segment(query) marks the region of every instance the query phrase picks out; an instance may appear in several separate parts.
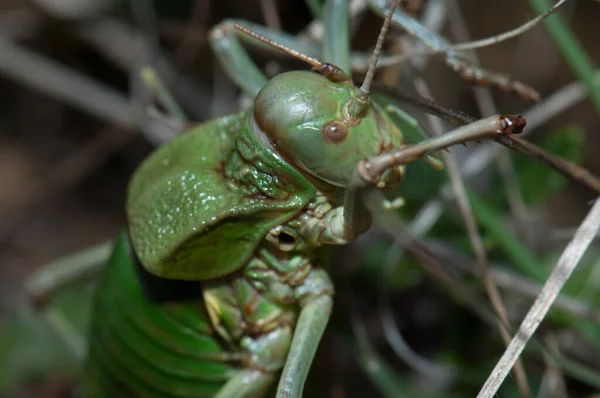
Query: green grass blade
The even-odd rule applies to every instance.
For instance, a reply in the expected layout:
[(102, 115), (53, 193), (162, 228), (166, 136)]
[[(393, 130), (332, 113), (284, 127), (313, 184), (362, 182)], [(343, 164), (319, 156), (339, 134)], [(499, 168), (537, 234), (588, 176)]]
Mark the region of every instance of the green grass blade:
[(472, 208), (476, 218), (481, 226), (494, 238), (517, 269), (526, 275), (536, 280), (541, 282), (545, 281), (547, 274), (541, 261), (519, 241), (517, 236), (506, 228), (501, 217), (496, 210), (489, 205), (474, 192), (467, 187), (467, 194)]
[[(548, 32), (579, 79), (585, 86), (597, 113), (600, 115), (600, 85), (595, 82), (594, 77), (596, 68), (592, 63), (587, 55), (585, 50), (574, 36), (570, 29), (558, 14), (553, 14), (544, 20)], [(551, 6), (550, 2), (546, 0), (529, 0), (530, 4), (537, 12), (541, 14), (547, 11)]]

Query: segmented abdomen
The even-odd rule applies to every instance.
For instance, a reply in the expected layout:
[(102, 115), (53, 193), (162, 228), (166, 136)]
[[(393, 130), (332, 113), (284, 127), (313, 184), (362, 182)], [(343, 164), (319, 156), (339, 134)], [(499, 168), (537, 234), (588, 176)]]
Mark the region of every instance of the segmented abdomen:
[[(131, 252), (126, 234), (122, 234), (118, 241), (97, 294), (91, 326), (89, 352), (83, 376), (82, 391), (84, 397), (167, 397), (188, 398), (213, 397), (235, 369), (235, 363), (226, 361), (231, 355), (215, 335), (207, 318), (201, 296), (201, 285), (193, 282), (182, 283), (160, 280), (142, 272), (143, 285)], [(148, 288), (154, 298), (148, 298)]]

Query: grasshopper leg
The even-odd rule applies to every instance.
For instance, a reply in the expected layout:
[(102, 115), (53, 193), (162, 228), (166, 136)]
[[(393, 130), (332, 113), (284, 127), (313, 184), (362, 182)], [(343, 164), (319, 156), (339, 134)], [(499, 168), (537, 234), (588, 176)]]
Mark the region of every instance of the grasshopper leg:
[(215, 398), (236, 398), (259, 397), (263, 396), (271, 385), (275, 375), (271, 373), (266, 373), (253, 369), (246, 369), (239, 372), (235, 375), (220, 389)]
[[(349, 240), (368, 229), (371, 221), (371, 215), (363, 199), (364, 195), (375, 187), (382, 183), (382, 176), (384, 172), (392, 168), (408, 164), (433, 152), (444, 149), (450, 146), (470, 141), (521, 132), (527, 122), (519, 115), (495, 115), (461, 127), (439, 137), (431, 138), (413, 145), (405, 145), (395, 150), (365, 159), (359, 163), (348, 185), (344, 199), (343, 210), (335, 215), (331, 229), (337, 235), (341, 235), (344, 239)], [(339, 226), (343, 221), (343, 227)]]
[[(396, 116), (400, 120), (403, 125), (407, 125), (409, 127), (406, 131), (413, 131), (419, 134), (419, 138), (423, 140), (430, 138), (425, 132), (419, 122), (409, 114), (400, 108), (394, 105), (388, 105), (386, 109), (388, 113)], [(425, 156), (425, 160), (436, 170), (440, 170), (444, 167), (441, 161), (431, 156)], [(405, 131), (404, 130), (401, 126), (401, 130)]]
[(305, 382), (321, 338), (324, 332), (330, 316), (333, 304), (333, 286), (326, 272), (322, 269), (313, 269), (304, 284), (297, 288), (296, 293), (300, 300), (301, 310), (294, 333), (291, 345), (280, 380), (277, 390), (276, 398), (301, 398)]
[(246, 95), (253, 98), (267, 82), (267, 78), (253, 62), (239, 41), (234, 24), (230, 21), (225, 21), (211, 30), (210, 35), (210, 44), (220, 64), (224, 69), (226, 73)]
[(61, 310), (51, 304), (52, 298), (68, 285), (96, 274), (104, 267), (112, 249), (112, 242), (106, 242), (60, 259), (42, 267), (34, 274), (28, 278), (25, 288), (27, 296), (31, 304), (42, 313), (46, 320), (64, 342), (72, 356), (79, 360), (83, 359), (85, 348), (85, 339), (72, 325)]

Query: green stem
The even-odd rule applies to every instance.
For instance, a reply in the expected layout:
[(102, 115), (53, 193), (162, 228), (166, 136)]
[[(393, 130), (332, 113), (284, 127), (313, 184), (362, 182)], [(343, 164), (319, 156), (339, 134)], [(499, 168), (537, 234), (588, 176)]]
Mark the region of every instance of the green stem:
[(322, 3), (318, 0), (305, 0), (307, 5), (307, 6), (315, 19), (321, 18), (323, 7)]
[(507, 256), (513, 263), (515, 267), (529, 277), (542, 282), (548, 277), (541, 261), (521, 243), (515, 235), (505, 227), (500, 215), (473, 191), (467, 188), (468, 198), (476, 218), (480, 225), (486, 229), (497, 241), (500, 246)]

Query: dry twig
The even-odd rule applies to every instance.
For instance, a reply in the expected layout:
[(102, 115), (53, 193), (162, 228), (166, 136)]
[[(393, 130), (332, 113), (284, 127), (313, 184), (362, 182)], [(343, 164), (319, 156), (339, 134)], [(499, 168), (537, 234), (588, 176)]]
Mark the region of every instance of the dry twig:
[(578, 229), (576, 234), (559, 259), (557, 264), (521, 325), (517, 333), (478, 394), (478, 398), (493, 398), (497, 391), (532, 336), (545, 317), (560, 291), (576, 267), (600, 228), (600, 199), (594, 205)]

